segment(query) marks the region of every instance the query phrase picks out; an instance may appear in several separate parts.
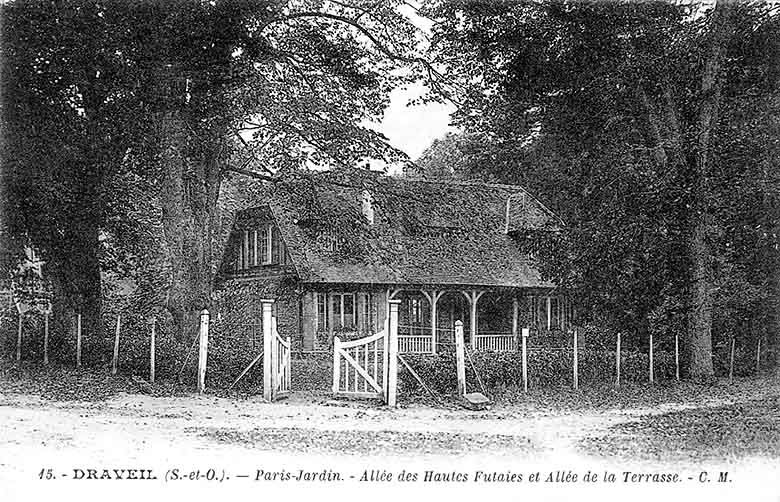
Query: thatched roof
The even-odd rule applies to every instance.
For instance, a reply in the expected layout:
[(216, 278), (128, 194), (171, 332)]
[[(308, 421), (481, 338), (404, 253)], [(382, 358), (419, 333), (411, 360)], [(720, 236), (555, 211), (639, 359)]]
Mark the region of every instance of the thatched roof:
[[(278, 225), (300, 280), (309, 283), (351, 283), (507, 287), (552, 287), (542, 279), (531, 258), (520, 250), (518, 239), (526, 229), (559, 229), (560, 219), (519, 186), (457, 181), (438, 181), (384, 176), (369, 172), (322, 172), (272, 186), (255, 208), (238, 213), (238, 222), (246, 221), (259, 213), (272, 214)], [(364, 190), (370, 192), (375, 216), (373, 226), (364, 216), (361, 209)], [(339, 241), (335, 251), (329, 245), (334, 239)]]

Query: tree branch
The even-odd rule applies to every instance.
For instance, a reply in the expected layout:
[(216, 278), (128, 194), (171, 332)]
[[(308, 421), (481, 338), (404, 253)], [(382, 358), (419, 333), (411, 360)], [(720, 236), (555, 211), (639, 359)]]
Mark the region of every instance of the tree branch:
[(410, 64), (421, 64), (425, 69), (433, 89), (439, 92), (447, 98), (455, 102), (451, 94), (440, 86), (439, 80), (443, 80), (443, 76), (440, 72), (436, 70), (432, 63), (423, 57), (415, 56), (407, 56), (396, 52), (384, 44), (367, 28), (355, 20), (344, 16), (322, 12), (307, 11), (292, 13), (286, 16), (272, 20), (265, 24), (260, 30), (261, 32), (270, 25), (291, 20), (300, 19), (326, 19), (343, 23), (353, 27), (369, 39), (370, 42), (384, 55), (392, 60), (404, 62)]
[(222, 168), (226, 171), (233, 172), (254, 178), (275, 183), (281, 181), (280, 178), (261, 174), (254, 171), (242, 168), (234, 167), (228, 165)]

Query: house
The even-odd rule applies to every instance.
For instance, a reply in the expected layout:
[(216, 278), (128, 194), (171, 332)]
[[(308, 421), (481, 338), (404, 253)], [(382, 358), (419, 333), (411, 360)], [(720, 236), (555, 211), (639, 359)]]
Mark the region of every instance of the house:
[(571, 309), (554, 285), (542, 279), (532, 257), (521, 248), (528, 231), (558, 231), (562, 221), (522, 187), (478, 182), (425, 180), (385, 176), (371, 171), (344, 172), (334, 171), (313, 173), (267, 187), (254, 205), (237, 212), (219, 273), (217, 288), (219, 316), (232, 322), (230, 330), (256, 344), (261, 332), (260, 298), (274, 298), (279, 333), (290, 336), (295, 350), (324, 350), (331, 346), (334, 335), (349, 339), (382, 330), (387, 320), (387, 299), (400, 299), (399, 348), (401, 352), (433, 353), (452, 348), (455, 320), (463, 320), (467, 343), (478, 349), (507, 350), (515, 348), (519, 328), (529, 326), (539, 330), (563, 330), (571, 318)]

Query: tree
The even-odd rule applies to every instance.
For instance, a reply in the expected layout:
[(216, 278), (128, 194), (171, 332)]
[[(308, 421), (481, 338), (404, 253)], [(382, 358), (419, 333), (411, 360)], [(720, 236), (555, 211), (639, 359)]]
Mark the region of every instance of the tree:
[(414, 163), (408, 163), (404, 173), (409, 176), (420, 176), (428, 178), (452, 178), (467, 179), (473, 177), (472, 167), (483, 152), (486, 141), (481, 140), (477, 135), (470, 135), (462, 133), (449, 133), (442, 138), (437, 139), (426, 149)]
[(416, 29), (399, 10), (400, 2), (244, 1), (240, 0), (110, 3), (74, 0), (56, 3), (17, 0), (3, 5), (3, 129), (6, 139), (3, 154), (3, 207), (10, 209), (4, 225), (13, 236), (27, 232), (43, 254), (67, 310), (83, 310), (99, 331), (101, 276), (108, 265), (137, 273), (149, 256), (139, 243), (161, 240), (164, 259), (154, 269), (166, 278), (140, 281), (163, 290), (154, 292), (184, 331), (188, 317), (208, 304), (224, 233), (218, 204), (223, 180), (235, 171), (272, 181), (311, 164), (350, 165), (367, 158), (401, 159), (379, 134), (357, 124), (382, 112), (398, 65), (426, 66), (426, 62), (414, 53)]
[[(479, 133), (490, 139), (488, 153), (495, 161), (474, 167), (507, 181), (524, 183), (548, 200), (570, 224), (565, 234), (570, 260), (552, 256), (546, 273), (576, 290), (586, 307), (618, 328), (647, 331), (649, 320), (664, 312), (685, 316), (684, 328), (687, 372), (693, 378), (708, 378), (713, 374), (711, 336), (714, 295), (735, 256), (729, 250), (730, 231), (748, 216), (761, 214), (761, 207), (731, 198), (733, 183), (755, 174), (755, 166), (770, 161), (770, 149), (753, 148), (745, 157), (745, 146), (757, 146), (737, 130), (747, 124), (765, 138), (776, 109), (763, 106), (777, 99), (778, 17), (772, 9), (761, 4), (719, 3), (710, 9), (672, 3), (589, 2), (577, 3), (549, 1), (520, 3), (468, 2), (435, 2), (426, 13), (435, 20), (434, 45), (438, 61), (461, 81), (456, 121), (467, 133)], [(761, 189), (776, 195), (776, 178)], [(776, 262), (777, 252), (765, 250), (764, 261)], [(751, 114), (738, 113), (748, 105)]]

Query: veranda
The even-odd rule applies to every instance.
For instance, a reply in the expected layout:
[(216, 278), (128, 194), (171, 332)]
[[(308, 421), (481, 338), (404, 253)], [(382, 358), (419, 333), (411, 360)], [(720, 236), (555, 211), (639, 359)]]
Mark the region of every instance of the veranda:
[[(518, 350), (522, 328), (529, 328), (532, 333), (564, 332), (570, 328), (573, 317), (573, 310), (565, 297), (550, 290), (516, 289), (455, 289), (400, 288), (387, 290), (378, 301), (399, 300), (399, 322), (398, 329), (399, 353), (435, 354), (441, 352), (452, 352), (455, 348), (455, 326), (457, 321), (463, 321), (465, 341), (473, 350), (506, 351)], [(360, 312), (353, 306), (360, 304), (360, 299), (354, 299), (360, 292), (340, 293), (333, 296), (329, 293), (324, 301), (330, 303), (341, 302), (337, 307), (339, 314), (347, 310), (347, 316), (341, 315), (342, 325), (331, 319), (327, 325), (337, 327), (327, 333), (318, 333), (318, 339), (331, 339), (337, 334), (343, 339), (352, 339), (369, 335), (382, 330), (387, 323), (387, 310), (380, 308), (376, 313), (383, 319), (359, 321)], [(344, 296), (353, 296), (346, 302)], [(349, 322), (344, 322), (345, 317), (350, 317)]]

